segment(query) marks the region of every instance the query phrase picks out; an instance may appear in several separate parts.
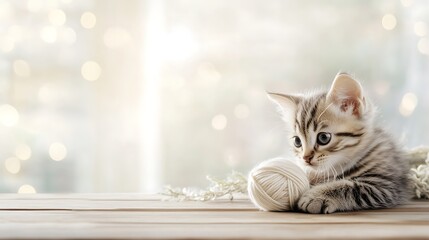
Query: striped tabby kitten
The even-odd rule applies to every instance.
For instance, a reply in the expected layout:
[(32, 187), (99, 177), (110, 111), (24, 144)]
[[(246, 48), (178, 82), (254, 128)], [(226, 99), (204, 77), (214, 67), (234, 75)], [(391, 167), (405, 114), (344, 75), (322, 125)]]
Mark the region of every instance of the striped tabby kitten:
[(401, 151), (392, 137), (374, 123), (375, 109), (364, 96), (361, 85), (348, 74), (340, 73), (336, 77), (328, 92), (312, 93), (304, 95), (288, 95), (273, 93), (269, 94), (270, 98), (278, 105), (284, 120), (290, 128), (291, 136), (291, 143), (298, 160), (298, 165), (304, 169), (312, 185), (311, 189), (303, 194), (295, 207), (298, 210), (311, 213), (328, 213), (353, 210), (391, 207), (404, 202), (408, 199), (408, 164)]

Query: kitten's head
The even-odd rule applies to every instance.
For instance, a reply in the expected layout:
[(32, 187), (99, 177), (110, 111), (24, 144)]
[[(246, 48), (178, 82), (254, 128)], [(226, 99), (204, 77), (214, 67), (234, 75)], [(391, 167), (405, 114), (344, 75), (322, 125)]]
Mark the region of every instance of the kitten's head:
[(363, 90), (359, 82), (355, 80), (349, 75), (345, 73), (339, 73), (335, 78), (329, 91), (305, 94), (289, 95), (274, 93), (269, 94), (270, 99), (276, 103), (289, 130), (291, 147), (299, 159), (298, 163), (308, 171), (315, 171), (319, 173), (333, 171), (337, 169), (341, 169), (349, 164), (353, 164), (352, 160), (361, 147), (371, 131), (373, 115), (373, 107), (366, 99), (363, 94)]

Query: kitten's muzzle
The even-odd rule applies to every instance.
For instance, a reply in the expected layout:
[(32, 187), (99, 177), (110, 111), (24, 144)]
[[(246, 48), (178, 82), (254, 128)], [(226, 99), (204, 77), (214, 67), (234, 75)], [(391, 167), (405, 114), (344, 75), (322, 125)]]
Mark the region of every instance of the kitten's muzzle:
[(311, 151), (311, 153), (304, 156), (303, 157), (304, 160), (307, 164), (311, 165), (311, 160), (313, 159), (315, 152), (313, 151)]

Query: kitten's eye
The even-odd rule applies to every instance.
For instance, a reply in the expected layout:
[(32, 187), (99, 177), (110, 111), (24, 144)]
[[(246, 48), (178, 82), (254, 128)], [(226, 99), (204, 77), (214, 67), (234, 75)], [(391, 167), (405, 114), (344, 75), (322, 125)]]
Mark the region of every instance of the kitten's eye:
[(300, 138), (297, 136), (295, 136), (294, 139), (294, 144), (296, 148), (300, 148), (302, 145)]
[(317, 143), (320, 145), (325, 145), (329, 143), (331, 139), (331, 134), (329, 133), (324, 132), (320, 132), (317, 136)]

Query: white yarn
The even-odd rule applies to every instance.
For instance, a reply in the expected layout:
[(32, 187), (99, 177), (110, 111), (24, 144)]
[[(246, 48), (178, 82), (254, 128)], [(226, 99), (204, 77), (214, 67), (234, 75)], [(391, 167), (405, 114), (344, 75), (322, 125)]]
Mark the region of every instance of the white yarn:
[(302, 169), (293, 162), (279, 158), (274, 159), (263, 162), (257, 166), (250, 172), (248, 182), (248, 193), (251, 200), (259, 209), (266, 211), (290, 211), (303, 192), (310, 188), (309, 182), (306, 175)]

